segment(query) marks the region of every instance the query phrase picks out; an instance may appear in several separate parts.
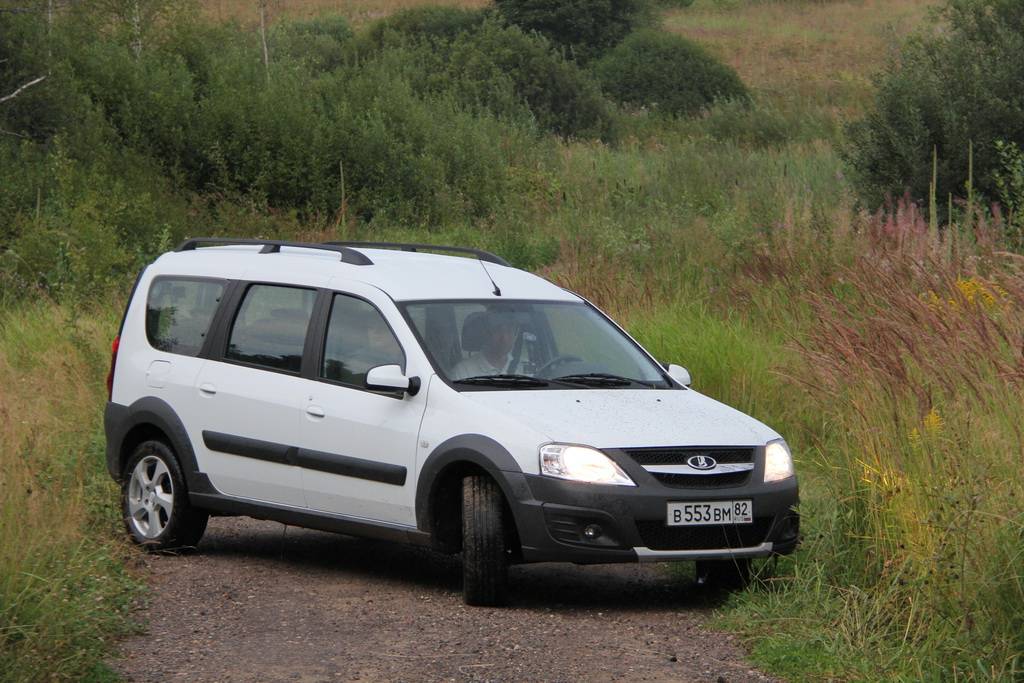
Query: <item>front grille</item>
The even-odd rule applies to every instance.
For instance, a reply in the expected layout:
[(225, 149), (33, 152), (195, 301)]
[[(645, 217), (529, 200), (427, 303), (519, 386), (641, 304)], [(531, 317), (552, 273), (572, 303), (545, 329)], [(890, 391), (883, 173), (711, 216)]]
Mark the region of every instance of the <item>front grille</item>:
[(769, 518), (755, 518), (753, 524), (709, 526), (668, 526), (662, 521), (637, 521), (637, 527), (645, 547), (654, 550), (703, 550), (752, 547), (762, 544), (767, 539), (773, 519)]
[[(705, 455), (713, 458), (720, 463), (750, 463), (754, 462), (755, 448), (723, 448), (657, 447), (655, 448), (644, 448), (624, 449), (625, 454), (641, 465), (686, 465), (688, 459), (697, 455)], [(745, 485), (749, 479), (751, 471), (711, 475), (707, 474), (676, 474), (650, 473), (654, 478), (667, 487), (685, 489), (707, 489), (737, 487)]]
[(712, 489), (744, 486), (750, 477), (750, 471), (710, 475), (669, 474), (661, 473), (649, 473), (664, 485), (673, 488), (698, 489)]
[(627, 449), (623, 451), (640, 465), (685, 465), (688, 458), (699, 455), (705, 455), (713, 458), (720, 463), (750, 463), (754, 461), (755, 448), (719, 448), (689, 447), (656, 447), (652, 448), (635, 448)]

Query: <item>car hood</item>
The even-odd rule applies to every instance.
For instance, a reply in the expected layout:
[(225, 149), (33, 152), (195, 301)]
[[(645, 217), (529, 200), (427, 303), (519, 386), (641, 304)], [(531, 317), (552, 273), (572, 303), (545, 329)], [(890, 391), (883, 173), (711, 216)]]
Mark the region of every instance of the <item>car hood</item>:
[(551, 441), (588, 445), (598, 448), (615, 448), (661, 446), (755, 446), (779, 438), (778, 434), (754, 418), (692, 390), (612, 390), (590, 389), (586, 390), (567, 390), (468, 392), (464, 395), (507, 417), (521, 421), (526, 426), (547, 435)]

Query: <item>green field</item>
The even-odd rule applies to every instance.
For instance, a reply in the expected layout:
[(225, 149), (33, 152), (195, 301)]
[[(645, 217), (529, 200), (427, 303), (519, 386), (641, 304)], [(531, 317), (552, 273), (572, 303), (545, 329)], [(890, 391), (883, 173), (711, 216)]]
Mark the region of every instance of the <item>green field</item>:
[[(136, 150), (91, 163), (81, 150), (102, 147), (105, 137), (59, 138), (39, 153), (8, 139), (0, 163), (25, 163), (0, 191), (0, 209), (61, 246), (59, 271), (39, 255), (51, 253), (29, 240), (6, 263), (0, 320), (0, 676), (15, 680), (107, 680), (103, 659), (127, 625), (126, 612), (140, 582), (117, 526), (116, 491), (104, 470), (101, 416), (109, 350), (133, 267), (187, 234), (204, 233), (462, 243), (486, 247), (585, 295), (621, 321), (659, 358), (687, 366), (697, 389), (757, 417), (785, 435), (794, 449), (801, 481), (804, 544), (796, 556), (762, 567), (761, 581), (722, 606), (716, 624), (748, 637), (756, 666), (793, 680), (1010, 680), (1024, 676), (1024, 521), (1022, 510), (1024, 285), (1021, 257), (1005, 250), (998, 217), (970, 205), (939, 220), (914, 203), (896, 202), (884, 209), (859, 204), (839, 152), (845, 124), (871, 106), (873, 74), (924, 19), (930, 3), (917, 0), (697, 0), (692, 6), (663, 9), (663, 28), (699, 41), (736, 69), (751, 91), (753, 104), (721, 103), (695, 119), (662, 118), (644, 111), (623, 113), (613, 141), (565, 138), (513, 126), (500, 116), (473, 119), (447, 100), (446, 139), (426, 150), (444, 161), (445, 194), (425, 219), (398, 203), (368, 216), (355, 208), (374, 199), (344, 188), (332, 208), (281, 208), (259, 192), (194, 192), (185, 188), (185, 170), (155, 163), (174, 138), (152, 148), (124, 133)], [(270, 24), (340, 10), (360, 36), (380, 16), (420, 2), (306, 0), (268, 4)], [(256, 2), (206, 0), (198, 23), (234, 20), (253, 45), (252, 65), (261, 80)], [(273, 107), (283, 107), (289, 75), (268, 68)], [(143, 88), (159, 97), (181, 84), (147, 80)], [(137, 229), (138, 246), (98, 248)], [(104, 105), (112, 112), (133, 92), (127, 87)]]

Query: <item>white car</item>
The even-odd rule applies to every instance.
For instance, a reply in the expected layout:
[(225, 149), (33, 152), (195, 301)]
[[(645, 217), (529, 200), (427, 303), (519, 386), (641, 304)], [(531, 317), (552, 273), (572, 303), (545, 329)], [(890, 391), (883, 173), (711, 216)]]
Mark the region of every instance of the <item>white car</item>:
[(196, 546), (211, 515), (246, 515), (306, 527), (412, 543), (462, 555), (466, 603), (503, 604), (509, 563), (556, 561), (593, 563), (697, 560), (699, 579), (733, 585), (748, 578), (750, 558), (791, 552), (798, 543), (797, 484), (790, 452), (780, 435), (756, 420), (690, 389), (687, 370), (658, 362), (616, 324), (583, 298), (483, 251), (451, 247), (379, 243), (319, 244), (202, 238), (159, 257), (140, 274), (113, 347), (105, 421), (108, 470), (122, 484), (124, 521), (133, 541), (157, 550)]

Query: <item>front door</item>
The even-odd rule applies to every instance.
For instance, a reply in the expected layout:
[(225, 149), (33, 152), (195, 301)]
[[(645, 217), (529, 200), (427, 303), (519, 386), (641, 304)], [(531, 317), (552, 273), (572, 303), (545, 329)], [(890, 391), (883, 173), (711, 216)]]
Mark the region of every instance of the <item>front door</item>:
[[(365, 388), (365, 376), (371, 368), (386, 365), (400, 365), (408, 376), (426, 372), (423, 356), (404, 353), (400, 337), (407, 347), (415, 343), (391, 302), (373, 288), (355, 286), (347, 293), (331, 293), (326, 328), (318, 358), (315, 381), (309, 382), (303, 410), (298, 457), (307, 502), (310, 508), (357, 518), (415, 526), (415, 463), (417, 436), (426, 401), (425, 391), (412, 396), (401, 392), (375, 392)], [(374, 301), (388, 310), (396, 324), (393, 329)]]

